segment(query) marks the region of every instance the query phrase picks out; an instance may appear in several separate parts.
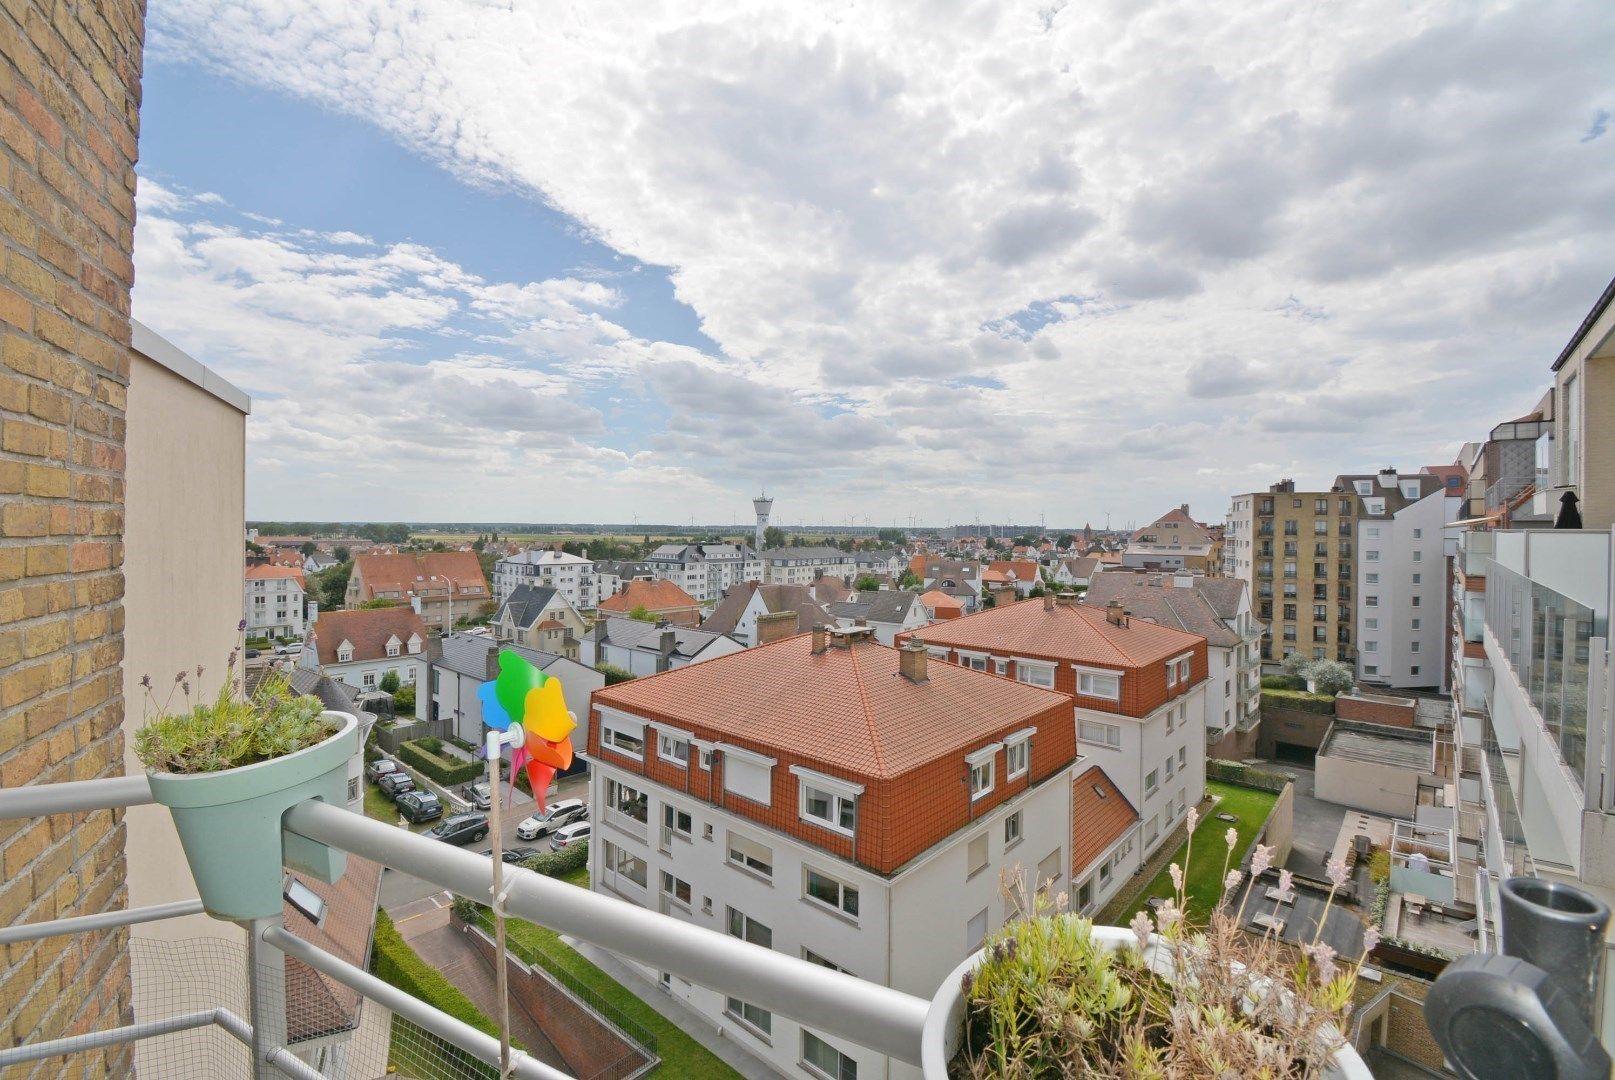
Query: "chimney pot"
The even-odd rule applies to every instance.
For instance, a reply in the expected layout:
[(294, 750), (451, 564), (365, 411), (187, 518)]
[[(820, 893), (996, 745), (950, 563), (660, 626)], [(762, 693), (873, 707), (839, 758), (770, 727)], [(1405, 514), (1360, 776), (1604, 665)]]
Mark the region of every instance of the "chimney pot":
[(811, 647), (812, 653), (817, 654), (823, 653), (827, 646), (827, 637), (826, 628), (821, 625), (813, 626), (812, 632)]
[(1123, 607), (1119, 599), (1113, 599), (1106, 604), (1106, 620), (1113, 625), (1119, 626), (1123, 626), (1124, 612)]
[(1053, 611), (1055, 606), (1055, 596), (1050, 593), (1046, 593), (1043, 598), (1043, 606), (1045, 611)]
[(928, 682), (928, 653), (922, 642), (915, 640), (910, 640), (903, 645), (899, 652), (899, 672), (902, 677), (915, 684)]

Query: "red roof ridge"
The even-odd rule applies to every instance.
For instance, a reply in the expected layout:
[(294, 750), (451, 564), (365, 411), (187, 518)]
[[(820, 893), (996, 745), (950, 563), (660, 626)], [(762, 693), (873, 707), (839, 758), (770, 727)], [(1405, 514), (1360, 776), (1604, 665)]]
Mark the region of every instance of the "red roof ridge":
[(884, 775), (885, 766), (867, 689), (862, 673), (857, 648), (853, 647), (850, 663), (858, 696), (863, 709), (865, 722), (869, 737), (871, 752), (880, 775)]

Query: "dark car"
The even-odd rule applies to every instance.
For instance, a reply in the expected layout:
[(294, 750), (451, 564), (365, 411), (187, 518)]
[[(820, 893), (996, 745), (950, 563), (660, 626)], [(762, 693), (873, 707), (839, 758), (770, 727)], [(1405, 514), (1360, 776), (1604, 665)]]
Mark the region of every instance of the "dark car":
[(396, 806), (402, 816), (413, 823), (418, 823), (441, 818), (443, 814), (443, 804), (433, 792), (422, 790), (410, 790), (400, 793), (395, 800)]
[(551, 836), (550, 845), (553, 850), (559, 852), (579, 842), (587, 841), (591, 832), (591, 824), (586, 821), (576, 821), (571, 824), (562, 827)]
[(259, 650), (255, 649), (246, 649), (243, 656), (248, 659), (258, 658), (261, 654)]
[(505, 863), (518, 863), (524, 860), (542, 854), (538, 849), (530, 847), (516, 847), (503, 850), (502, 859)]
[(446, 818), (436, 826), (426, 831), (423, 835), (452, 844), (461, 845), (480, 842), (487, 836), (489, 825), (487, 816), (479, 813), (464, 813)]
[(402, 773), (402, 768), (395, 760), (385, 757), (380, 757), (374, 761), (367, 763), (365, 767), (365, 773), (366, 779), (372, 782), (378, 782), (382, 776), (391, 773)]
[(383, 774), (377, 782), (378, 787), (387, 798), (395, 800), (400, 794), (415, 790), (416, 786), (411, 776), (400, 770)]
[(464, 785), (460, 791), (461, 797), (479, 810), (488, 810), (491, 805), (491, 799), (489, 785), (485, 780)]

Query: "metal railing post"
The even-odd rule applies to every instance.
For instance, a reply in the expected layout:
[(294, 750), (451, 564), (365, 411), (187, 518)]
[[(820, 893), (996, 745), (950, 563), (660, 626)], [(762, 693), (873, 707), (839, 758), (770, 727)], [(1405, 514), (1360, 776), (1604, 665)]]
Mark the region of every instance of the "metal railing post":
[(285, 977), (285, 954), (279, 949), (269, 944), (262, 938), (267, 930), (282, 928), (283, 917), (277, 916), (252, 920), (248, 925), (249, 998), (251, 1007), (253, 1080), (269, 1080), (278, 1071), (272, 1062), (275, 1052), (284, 1048), (287, 1036)]

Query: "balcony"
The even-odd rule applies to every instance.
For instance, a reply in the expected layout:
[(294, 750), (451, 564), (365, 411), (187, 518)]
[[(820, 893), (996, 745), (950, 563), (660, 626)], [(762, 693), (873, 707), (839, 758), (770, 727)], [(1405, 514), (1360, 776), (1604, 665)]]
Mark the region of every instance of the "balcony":
[[(443, 1065), (440, 1075), (471, 1078), (496, 1075), (501, 1059), (500, 1041), (289, 931), (279, 915), (242, 924), (249, 933), (240, 980), (246, 1007), (217, 992), (222, 952), (211, 938), (173, 943), (169, 969), (178, 993), (202, 1003), (160, 1018), (136, 1016), (132, 1024), (0, 1049), (0, 1070), (102, 1048), (215, 1029), (249, 1051), (254, 1080), (280, 1075), (298, 1080), (338, 1080), (359, 1066), (333, 1051), (331, 1036), (300, 1042), (292, 1035), (309, 1002), (298, 991), (312, 984), (350, 995), (359, 1011), (364, 1001), (392, 1013), (392, 1050), (377, 1036), (389, 1061), (406, 1031), (410, 1044)], [(910, 1064), (918, 1064), (927, 1001), (523, 869), (510, 866), (503, 871), (505, 913), (769, 1010)], [(282, 822), (287, 836), (310, 840), (394, 869), (463, 897), (486, 903), (493, 894), (494, 864), (489, 858), (312, 799), (287, 810)], [(144, 776), (0, 789), (0, 820), (30, 819), (148, 805), (153, 801)], [(0, 928), (0, 946), (100, 931), (198, 914), (203, 906), (194, 900)], [(158, 1076), (220, 1076), (214, 1045), (168, 1039), (159, 1044)], [(511, 1075), (526, 1080), (565, 1080), (565, 1074), (518, 1050), (511, 1057)]]

